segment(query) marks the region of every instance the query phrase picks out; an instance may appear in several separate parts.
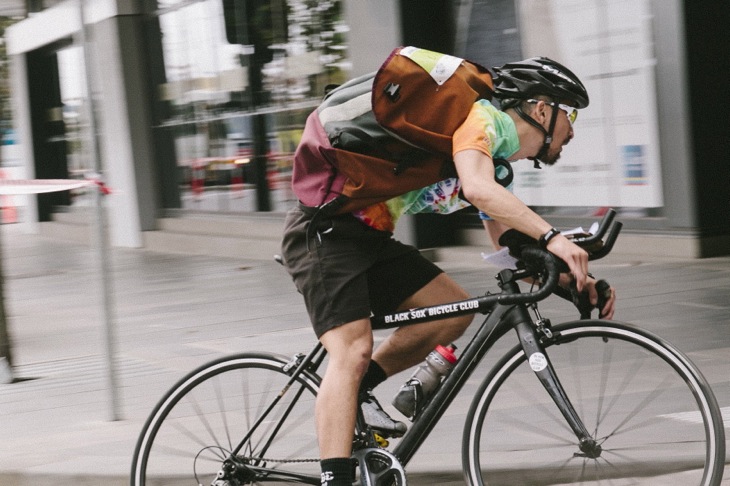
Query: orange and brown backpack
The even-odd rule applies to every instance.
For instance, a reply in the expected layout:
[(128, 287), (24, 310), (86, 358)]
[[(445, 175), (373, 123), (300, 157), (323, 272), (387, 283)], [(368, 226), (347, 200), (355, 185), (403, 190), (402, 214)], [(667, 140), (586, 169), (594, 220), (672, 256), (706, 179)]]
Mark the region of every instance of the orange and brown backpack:
[(326, 207), (332, 212), (342, 213), (355, 210), (429, 185), (455, 175), (452, 159), (452, 134), (463, 123), (477, 99), (491, 99), (493, 92), (492, 74), (489, 70), (475, 63), (455, 57), (412, 47), (394, 49), (378, 71), (354, 79), (328, 92), (323, 101), (308, 119), (296, 154), (292, 184), (296, 195), (305, 206)]

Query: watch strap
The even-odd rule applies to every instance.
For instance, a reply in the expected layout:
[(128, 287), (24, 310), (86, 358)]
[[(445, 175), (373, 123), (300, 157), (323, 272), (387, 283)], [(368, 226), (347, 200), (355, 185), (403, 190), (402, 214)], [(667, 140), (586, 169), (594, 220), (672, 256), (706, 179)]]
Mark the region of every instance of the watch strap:
[(556, 236), (560, 234), (560, 231), (553, 227), (544, 234), (539, 238), (538, 243), (541, 248), (546, 249), (550, 241)]

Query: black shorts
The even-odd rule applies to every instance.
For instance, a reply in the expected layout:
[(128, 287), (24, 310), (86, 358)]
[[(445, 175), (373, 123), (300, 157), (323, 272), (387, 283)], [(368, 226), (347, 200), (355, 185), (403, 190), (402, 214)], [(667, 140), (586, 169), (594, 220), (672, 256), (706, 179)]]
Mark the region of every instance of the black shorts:
[(311, 214), (297, 207), (289, 212), (286, 219), (282, 248), (285, 264), (297, 288), (302, 293), (315, 332), (318, 337), (334, 327), (357, 320), (396, 311), (405, 300), (434, 279), (443, 271), (421, 255), (417, 249), (394, 239), (390, 233), (376, 230), (366, 225), (350, 214), (341, 215), (316, 220), (316, 228), (306, 232), (312, 220)]

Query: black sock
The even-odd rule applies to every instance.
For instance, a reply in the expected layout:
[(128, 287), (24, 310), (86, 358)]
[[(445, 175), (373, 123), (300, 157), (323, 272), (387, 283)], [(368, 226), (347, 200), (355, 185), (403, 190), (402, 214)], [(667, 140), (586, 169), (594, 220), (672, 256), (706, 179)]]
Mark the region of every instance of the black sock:
[(362, 380), (359, 390), (361, 393), (367, 390), (371, 390), (387, 379), (387, 375), (380, 365), (376, 361), (371, 360), (368, 368)]
[(321, 469), (321, 486), (352, 486), (354, 479), (353, 464), (350, 458), (332, 458), (330, 459), (324, 459), (320, 461)]

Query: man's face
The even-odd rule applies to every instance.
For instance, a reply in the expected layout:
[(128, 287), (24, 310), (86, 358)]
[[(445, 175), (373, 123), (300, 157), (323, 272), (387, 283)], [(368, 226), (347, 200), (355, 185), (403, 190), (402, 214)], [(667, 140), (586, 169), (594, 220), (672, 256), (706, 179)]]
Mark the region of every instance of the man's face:
[(573, 128), (569, 117), (571, 108), (564, 109), (560, 107), (548, 105), (550, 109), (559, 111), (556, 121), (553, 133), (553, 140), (546, 154), (540, 161), (547, 165), (553, 165), (558, 161), (561, 155), (563, 146), (567, 145), (574, 136)]

